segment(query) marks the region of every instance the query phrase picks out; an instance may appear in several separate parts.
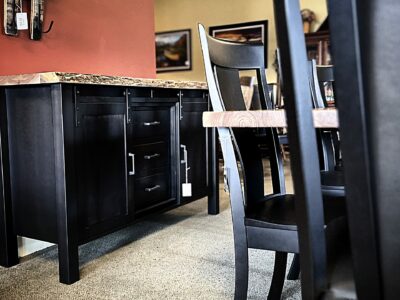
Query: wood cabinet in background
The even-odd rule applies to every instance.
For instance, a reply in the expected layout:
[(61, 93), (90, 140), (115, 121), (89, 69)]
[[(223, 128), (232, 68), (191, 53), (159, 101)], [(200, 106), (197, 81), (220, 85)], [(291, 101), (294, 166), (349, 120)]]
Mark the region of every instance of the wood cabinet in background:
[[(202, 112), (208, 110), (207, 90), (165, 88), (113, 86), (90, 84), (58, 84), (19, 85), (0, 88), (0, 265), (9, 267), (18, 263), (17, 235), (54, 243), (58, 245), (60, 281), (69, 284), (79, 280), (79, 263), (78, 246), (137, 221), (146, 216), (175, 208), (190, 201), (209, 196), (209, 213), (214, 214), (218, 213), (217, 183), (216, 179), (215, 136), (211, 143), (207, 131), (202, 125)], [(189, 182), (193, 184), (192, 197), (183, 198), (181, 194), (181, 183), (185, 181), (185, 172), (181, 169), (183, 157), (181, 143), (186, 146), (189, 170)]]
[(305, 34), (306, 44), (307, 50), (308, 60), (315, 59), (317, 64), (318, 65), (328, 65), (332, 64), (331, 60), (330, 49), (330, 36), (329, 31), (325, 30)]

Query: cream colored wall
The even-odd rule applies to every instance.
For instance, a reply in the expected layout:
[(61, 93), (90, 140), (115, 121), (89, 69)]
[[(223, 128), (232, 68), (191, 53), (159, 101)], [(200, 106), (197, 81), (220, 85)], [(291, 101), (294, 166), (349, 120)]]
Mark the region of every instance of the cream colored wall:
[[(161, 31), (177, 30), (190, 28), (192, 31), (192, 71), (188, 71), (161, 73), (157, 74), (157, 78), (183, 80), (205, 80), (203, 64), (198, 35), (197, 24), (201, 23), (208, 27), (210, 26), (255, 21), (267, 19), (269, 21), (268, 44), (268, 49), (269, 55), (268, 62), (270, 66), (267, 71), (269, 82), (274, 82), (276, 77), (275, 73), (271, 65), (273, 61), (276, 42), (272, 0), (204, 0), (200, 1), (192, 0), (155, 0), (155, 26), (156, 32)], [(313, 27), (317, 28), (325, 18), (327, 13), (325, 0), (301, 0), (301, 8), (308, 8), (314, 11), (317, 19)]]

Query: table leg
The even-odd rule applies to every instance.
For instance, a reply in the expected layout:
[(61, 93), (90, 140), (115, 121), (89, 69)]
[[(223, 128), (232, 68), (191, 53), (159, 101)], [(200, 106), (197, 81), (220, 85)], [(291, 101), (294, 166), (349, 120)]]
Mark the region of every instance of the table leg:
[(217, 149), (217, 132), (215, 128), (210, 128), (208, 136), (209, 142), (209, 169), (208, 167), (209, 172), (208, 177), (209, 175), (209, 187), (208, 208), (208, 214), (215, 215), (219, 214), (219, 171)]

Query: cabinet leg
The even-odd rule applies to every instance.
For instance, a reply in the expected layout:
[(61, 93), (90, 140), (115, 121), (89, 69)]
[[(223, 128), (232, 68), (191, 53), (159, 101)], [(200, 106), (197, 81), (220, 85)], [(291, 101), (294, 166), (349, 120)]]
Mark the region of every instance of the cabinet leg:
[(4, 267), (10, 267), (14, 265), (18, 264), (18, 252), (17, 237), (14, 233), (12, 215), (11, 203), (9, 188), (8, 166), (8, 162), (5, 160), (3, 160), (1, 134), (0, 137), (0, 265)]
[[(12, 232), (11, 224), (6, 224), (11, 222), (10, 218), (7, 218), (4, 214), (4, 207), (5, 206), (1, 205), (0, 220), (0, 265), (4, 267), (10, 267), (15, 265), (19, 263), (18, 254), (17, 236), (14, 234)], [(1, 203), (1, 198), (0, 201)]]
[[(62, 98), (62, 92), (61, 85), (51, 85), (53, 118), (54, 138), (55, 170), (57, 213), (58, 246), (59, 268), (59, 278), (61, 283), (71, 284), (79, 280), (79, 266), (78, 243), (77, 214), (77, 208), (76, 197), (74, 197), (73, 188), (74, 181), (71, 177), (74, 172), (71, 168), (72, 160), (69, 152), (65, 153), (64, 140), (64, 132)], [(67, 135), (69, 127), (65, 126)]]
[(219, 171), (217, 149), (217, 132), (215, 128), (211, 128), (213, 129), (209, 129), (209, 168), (208, 167), (209, 173), (209, 185), (208, 206), (208, 214), (215, 215), (219, 214)]
[(79, 265), (78, 246), (73, 247), (69, 247), (66, 245), (60, 245), (59, 243), (58, 247), (59, 267), (59, 279), (61, 283), (67, 284), (71, 284), (79, 280)]

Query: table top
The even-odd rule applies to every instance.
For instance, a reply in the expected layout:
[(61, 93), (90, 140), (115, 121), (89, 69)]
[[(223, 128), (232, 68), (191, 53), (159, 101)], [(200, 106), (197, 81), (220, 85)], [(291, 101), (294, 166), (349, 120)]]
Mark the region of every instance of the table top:
[(181, 81), (157, 79), (137, 78), (118, 76), (112, 76), (92, 74), (71, 73), (61, 72), (40, 72), (38, 73), (0, 76), (0, 86), (30, 85), (62, 83), (82, 84), (105, 85), (117, 86), (161, 88), (186, 89), (197, 89), (206, 90), (208, 85), (204, 82), (196, 81)]
[[(282, 109), (277, 110), (268, 110), (246, 111), (235, 111), (213, 112), (203, 112), (203, 127), (244, 127), (255, 128), (278, 127), (287, 127), (285, 111)], [(327, 109), (313, 109), (314, 124), (315, 128), (339, 128), (338, 114), (336, 108), (329, 108)]]

